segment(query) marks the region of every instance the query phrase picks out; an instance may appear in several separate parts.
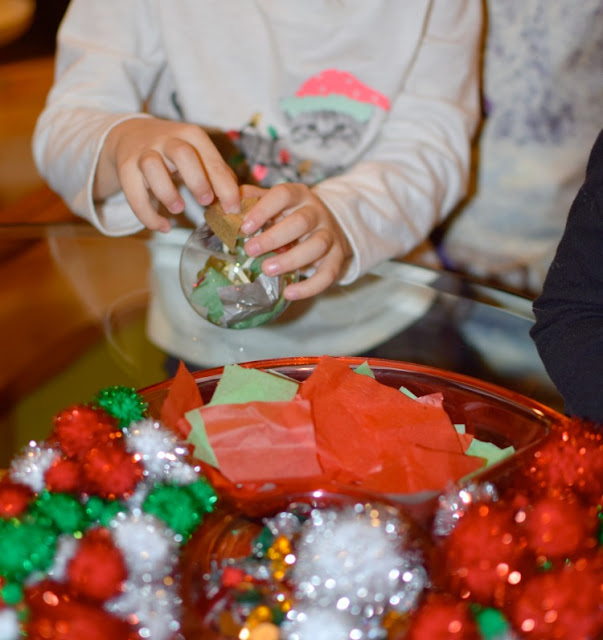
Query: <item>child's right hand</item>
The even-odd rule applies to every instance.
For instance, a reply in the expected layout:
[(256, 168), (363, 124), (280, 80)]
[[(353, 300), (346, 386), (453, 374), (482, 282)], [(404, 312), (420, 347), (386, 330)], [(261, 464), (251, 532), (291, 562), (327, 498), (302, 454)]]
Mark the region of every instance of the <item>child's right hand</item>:
[(166, 232), (170, 229), (169, 221), (158, 213), (153, 203), (154, 197), (173, 214), (183, 213), (184, 203), (175, 184), (176, 177), (185, 184), (199, 203), (205, 207), (217, 198), (228, 213), (238, 212), (240, 208), (240, 194), (234, 173), (222, 157), (205, 131), (200, 126), (154, 118), (135, 118), (121, 122), (110, 131), (102, 148), (96, 173), (93, 193), (95, 199), (102, 200), (122, 189), (135, 215), (148, 229)]

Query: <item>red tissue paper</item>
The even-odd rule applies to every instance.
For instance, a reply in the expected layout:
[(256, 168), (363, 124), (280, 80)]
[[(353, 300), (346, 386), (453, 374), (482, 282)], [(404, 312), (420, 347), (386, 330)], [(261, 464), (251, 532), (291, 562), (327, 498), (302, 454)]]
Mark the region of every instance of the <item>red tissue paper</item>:
[(418, 401), (367, 376), (358, 375), (343, 362), (329, 357), (323, 357), (310, 376), (300, 387), (300, 396), (311, 401), (319, 458), (325, 472), (343, 482), (356, 481), (371, 490), (400, 493), (442, 489), (446, 484), (482, 467), (484, 463), (482, 459), (464, 455), (465, 446), (440, 403)]
[[(483, 458), (464, 454), (472, 440), (472, 435), (458, 433), (443, 407), (441, 393), (415, 399), (366, 375), (357, 374), (344, 362), (333, 357), (323, 356), (308, 378), (299, 384), (297, 395), (291, 401), (251, 402), (197, 406), (205, 428), (208, 443), (217, 462), (209, 473), (211, 480), (220, 488), (237, 485), (254, 490), (263, 482), (287, 482), (313, 479), (326, 483), (360, 486), (364, 489), (388, 493), (405, 493), (443, 489), (449, 482), (457, 480), (483, 467), (485, 462)], [(171, 424), (182, 424), (182, 413), (195, 400), (183, 383), (185, 374), (180, 371), (166, 399), (162, 416), (168, 417)]]
[(321, 471), (317, 458), (314, 428), (311, 417), (310, 403), (299, 398), (289, 402), (258, 402), (205, 406), (200, 411), (203, 418), (210, 443), (218, 460), (221, 472), (233, 482), (238, 483), (310, 477), (320, 475)]

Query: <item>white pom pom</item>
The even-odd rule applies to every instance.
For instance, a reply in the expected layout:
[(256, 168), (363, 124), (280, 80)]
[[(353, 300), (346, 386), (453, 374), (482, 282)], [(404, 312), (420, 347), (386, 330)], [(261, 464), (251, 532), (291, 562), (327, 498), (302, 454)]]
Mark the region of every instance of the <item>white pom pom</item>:
[(136, 510), (129, 514), (119, 513), (111, 523), (112, 535), (115, 543), (121, 551), (132, 578), (144, 577), (147, 582), (153, 579), (159, 579), (169, 574), (177, 561), (178, 544), (174, 533), (161, 521), (153, 515), (140, 512)]
[(45, 489), (45, 475), (55, 460), (61, 455), (58, 451), (44, 445), (40, 445), (32, 441), (25, 449), (22, 454), (14, 458), (10, 466), (9, 476), (13, 482), (22, 484), (31, 488), (34, 492), (39, 493)]
[(443, 537), (449, 535), (461, 519), (472, 504), (479, 502), (493, 502), (498, 500), (498, 493), (495, 486), (491, 483), (470, 483), (462, 487), (454, 486), (438, 497), (438, 507), (435, 514), (433, 522), (433, 532), (435, 536)]
[(305, 610), (297, 610), (289, 612), (287, 619), (281, 626), (281, 633), (284, 640), (361, 640), (363, 636), (362, 630), (355, 627), (355, 618), (348, 613), (329, 608), (311, 607)]
[[(126, 449), (138, 457), (142, 463), (149, 478), (156, 481), (167, 479), (177, 484), (186, 484), (178, 479), (184, 474), (188, 480), (191, 476), (186, 470), (182, 470), (183, 460), (187, 453), (187, 449), (174, 433), (163, 426), (160, 422), (150, 419), (145, 419), (130, 425), (124, 432)], [(197, 474), (195, 473), (193, 478), (189, 482), (196, 480)]]
[(67, 576), (67, 567), (70, 561), (74, 556), (79, 545), (79, 541), (71, 535), (66, 535), (66, 534), (59, 537), (53, 564), (47, 574), (60, 583), (65, 580)]
[(180, 485), (188, 485), (196, 482), (199, 478), (200, 473), (199, 469), (187, 463), (181, 462), (175, 462), (170, 468), (168, 473), (169, 479), (173, 484)]
[(138, 583), (128, 580), (123, 587), (121, 595), (109, 601), (105, 605), (106, 610), (124, 619), (130, 619), (134, 618), (138, 620), (138, 633), (141, 638), (147, 638), (151, 640), (171, 640), (180, 628), (179, 619), (180, 615), (181, 599), (178, 594), (178, 586), (175, 581), (171, 583), (171, 587), (167, 586), (161, 582), (152, 584)]
[(5, 608), (0, 610), (0, 640), (17, 640), (21, 638), (17, 612), (11, 608)]
[(358, 505), (338, 512), (334, 510), (313, 510), (310, 518), (303, 525), (297, 549), (297, 560), (293, 566), (292, 577), (302, 597), (322, 605), (333, 604), (339, 608), (352, 610), (367, 605), (381, 608), (389, 602), (401, 611), (413, 606), (425, 585), (426, 573), (416, 558), (416, 553), (404, 549), (403, 545), (405, 534), (400, 521), (387, 509), (366, 505)]
[(148, 482), (143, 482), (138, 483), (134, 491), (131, 496), (127, 498), (126, 503), (129, 509), (133, 511), (136, 510), (141, 510), (144, 502), (151, 490), (153, 485)]

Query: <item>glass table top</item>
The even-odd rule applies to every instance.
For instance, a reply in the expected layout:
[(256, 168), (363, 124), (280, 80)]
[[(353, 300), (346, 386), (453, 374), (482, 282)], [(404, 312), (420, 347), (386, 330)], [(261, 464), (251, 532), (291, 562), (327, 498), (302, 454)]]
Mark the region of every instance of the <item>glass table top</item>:
[(0, 326), (0, 352), (3, 356), (0, 377), (0, 418), (4, 436), (0, 462), (1, 467), (29, 440), (45, 438), (55, 412), (72, 404), (89, 401), (100, 388), (120, 383), (140, 389), (172, 376), (181, 359), (192, 371), (237, 362), (293, 356), (358, 355), (424, 364), (479, 378), (516, 391), (560, 411), (563, 402), (548, 377), (528, 333), (533, 321), (531, 301), (504, 291), (482, 286), (453, 274), (397, 261), (384, 263), (352, 286), (334, 288), (313, 301), (293, 303), (275, 323), (254, 329), (238, 330), (217, 328), (198, 316), (187, 301), (178, 279), (180, 251), (191, 229), (175, 229), (165, 236), (148, 232), (121, 238), (103, 236), (83, 222), (0, 225), (0, 269), (2, 276)]

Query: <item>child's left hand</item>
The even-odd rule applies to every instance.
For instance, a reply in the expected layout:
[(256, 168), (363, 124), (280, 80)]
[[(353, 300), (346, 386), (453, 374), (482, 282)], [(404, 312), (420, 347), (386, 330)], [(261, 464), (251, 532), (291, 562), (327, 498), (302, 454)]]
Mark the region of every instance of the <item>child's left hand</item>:
[(345, 234), (328, 208), (307, 186), (299, 183), (283, 183), (267, 189), (246, 185), (241, 189), (244, 197), (261, 197), (247, 214), (241, 228), (244, 233), (251, 234), (258, 230), (269, 220), (274, 219), (274, 225), (255, 237), (248, 240), (245, 246), (246, 253), (253, 257), (282, 248), (291, 243), (295, 243), (292, 247), (264, 261), (262, 267), (265, 274), (270, 276), (282, 274), (315, 266), (315, 272), (308, 278), (287, 286), (284, 291), (285, 298), (292, 300), (308, 298), (323, 292), (340, 277), (346, 260), (351, 256), (351, 249)]

